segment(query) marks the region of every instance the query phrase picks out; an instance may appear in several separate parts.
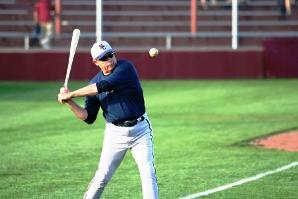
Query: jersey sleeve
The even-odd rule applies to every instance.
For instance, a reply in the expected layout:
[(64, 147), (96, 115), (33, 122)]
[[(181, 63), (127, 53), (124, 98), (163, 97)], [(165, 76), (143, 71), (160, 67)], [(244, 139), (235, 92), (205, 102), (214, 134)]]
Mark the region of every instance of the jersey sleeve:
[(96, 83), (96, 85), (98, 93), (103, 93), (101, 92), (109, 91), (113, 90), (113, 88), (109, 82), (105, 80), (103, 80), (101, 81)]
[(98, 112), (100, 108), (100, 103), (96, 97), (97, 96), (87, 96), (85, 100), (85, 110), (87, 111), (88, 115), (86, 119), (84, 121), (89, 124), (91, 124), (96, 120)]
[(134, 67), (131, 62), (125, 61), (127, 62), (121, 62), (121, 65), (117, 66), (117, 67), (113, 72), (107, 79), (105, 80), (109, 82), (111, 87), (114, 88), (120, 87), (119, 86), (127, 83), (136, 77), (136, 72), (134, 69)]

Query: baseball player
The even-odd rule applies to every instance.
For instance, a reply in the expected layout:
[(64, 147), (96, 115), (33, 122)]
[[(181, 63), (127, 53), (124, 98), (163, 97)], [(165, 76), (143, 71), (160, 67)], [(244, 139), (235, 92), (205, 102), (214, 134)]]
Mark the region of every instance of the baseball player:
[[(130, 150), (138, 166), (139, 172), (141, 177), (143, 197), (145, 199), (154, 199), (158, 198), (158, 187), (154, 164), (152, 133), (152, 127), (145, 110), (143, 91), (134, 66), (129, 60), (117, 60), (113, 48), (105, 41), (95, 42), (91, 49), (91, 53), (94, 64), (98, 66), (101, 71), (92, 78), (89, 85), (74, 91), (70, 91), (65, 88), (61, 88), (58, 97), (58, 102), (67, 104), (75, 116), (89, 124), (93, 124), (101, 107), (106, 124), (105, 125), (104, 137), (102, 150), (98, 168), (85, 193), (84, 199), (94, 199), (100, 198), (106, 186), (123, 159), (127, 150)], [(85, 97), (85, 107), (83, 108), (72, 99), (77, 97)]]

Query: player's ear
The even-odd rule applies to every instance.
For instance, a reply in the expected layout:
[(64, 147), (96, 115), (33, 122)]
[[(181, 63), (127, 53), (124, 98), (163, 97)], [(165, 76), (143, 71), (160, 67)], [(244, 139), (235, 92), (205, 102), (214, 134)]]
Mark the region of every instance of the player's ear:
[(98, 61), (95, 59), (93, 59), (92, 62), (96, 65), (98, 65)]

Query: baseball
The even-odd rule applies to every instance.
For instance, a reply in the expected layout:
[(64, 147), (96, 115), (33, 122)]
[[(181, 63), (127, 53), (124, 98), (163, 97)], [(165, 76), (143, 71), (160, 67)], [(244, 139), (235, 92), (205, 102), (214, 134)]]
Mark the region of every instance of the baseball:
[(149, 55), (152, 57), (156, 57), (158, 54), (158, 49), (156, 48), (151, 48), (149, 51)]

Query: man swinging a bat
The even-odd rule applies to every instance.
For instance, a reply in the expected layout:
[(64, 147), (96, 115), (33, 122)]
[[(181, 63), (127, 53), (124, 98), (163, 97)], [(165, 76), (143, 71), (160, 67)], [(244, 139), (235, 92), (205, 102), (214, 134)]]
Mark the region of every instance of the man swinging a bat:
[[(103, 145), (97, 171), (92, 179), (84, 196), (85, 199), (95, 199), (100, 198), (104, 189), (123, 159), (127, 151), (130, 150), (138, 166), (142, 184), (143, 199), (158, 199), (158, 187), (154, 164), (152, 133), (152, 126), (146, 113), (143, 92), (135, 67), (129, 60), (117, 60), (115, 53), (111, 46), (105, 41), (95, 42), (91, 49), (91, 54), (93, 59), (93, 63), (100, 68), (100, 72), (92, 78), (89, 85), (74, 91), (70, 91), (66, 88), (61, 88), (58, 97), (59, 102), (68, 106), (75, 116), (89, 124), (94, 122), (100, 109), (102, 110), (105, 121), (105, 127)], [(83, 108), (72, 99), (78, 97), (85, 97), (85, 105)]]

